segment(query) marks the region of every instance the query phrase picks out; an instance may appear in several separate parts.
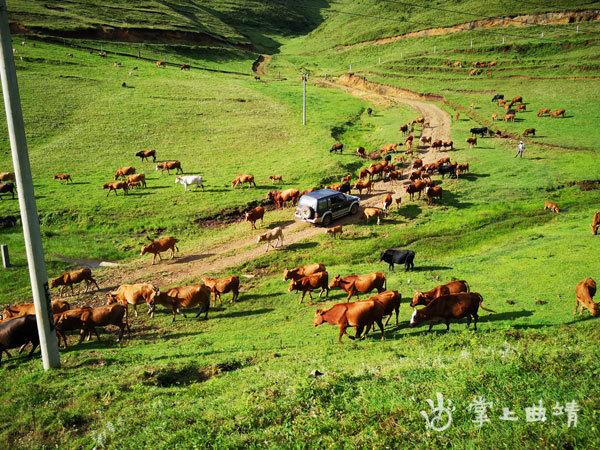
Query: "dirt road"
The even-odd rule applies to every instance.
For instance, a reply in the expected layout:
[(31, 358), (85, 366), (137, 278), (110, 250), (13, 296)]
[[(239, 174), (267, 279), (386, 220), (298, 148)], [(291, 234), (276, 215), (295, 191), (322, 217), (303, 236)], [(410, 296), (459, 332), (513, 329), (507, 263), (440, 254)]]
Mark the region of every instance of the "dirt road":
[[(180, 283), (203, 274), (222, 272), (259, 257), (265, 253), (265, 244), (258, 245), (255, 237), (243, 239), (212, 247), (198, 249), (175, 259), (165, 261), (150, 267), (147, 259), (138, 261), (131, 266), (106, 269), (102, 277), (104, 286), (142, 281), (154, 283), (160, 286), (169, 286)], [(422, 130), (424, 135), (438, 139), (449, 140), (451, 119), (448, 114), (437, 106), (417, 98), (414, 94), (397, 89), (368, 82), (360, 78), (347, 75), (333, 81), (321, 81), (321, 85), (343, 90), (352, 95), (365, 99), (374, 104), (398, 104), (409, 105), (417, 111), (416, 115), (422, 115), (430, 125)], [(325, 233), (325, 229), (298, 222), (291, 222), (283, 227), (284, 245), (289, 245), (310, 239), (320, 234)], [(361, 202), (363, 206), (381, 206), (386, 193), (395, 191), (397, 195), (406, 196), (401, 184), (392, 185), (377, 183), (372, 195)], [(420, 156), (426, 164), (440, 158), (444, 153), (431, 150), (422, 150)], [(355, 216), (345, 218), (335, 223), (348, 224), (362, 220), (360, 213)], [(290, 220), (293, 220), (293, 209), (289, 209)], [(265, 230), (258, 230), (257, 235)], [(415, 135), (415, 143), (419, 136)]]

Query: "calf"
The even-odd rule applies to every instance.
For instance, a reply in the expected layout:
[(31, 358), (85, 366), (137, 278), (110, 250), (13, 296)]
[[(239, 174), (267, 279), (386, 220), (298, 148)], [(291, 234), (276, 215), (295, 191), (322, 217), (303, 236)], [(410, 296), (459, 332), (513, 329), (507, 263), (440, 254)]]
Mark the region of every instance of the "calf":
[(140, 157), (143, 162), (147, 159), (152, 158), (153, 162), (156, 162), (156, 151), (151, 149), (146, 149), (148, 150), (142, 150), (136, 153), (135, 155), (136, 157)]
[(13, 199), (15, 198), (14, 185), (11, 183), (0, 183), (0, 199), (2, 199), (2, 194), (6, 193), (10, 193)]
[(301, 278), (315, 273), (327, 271), (325, 265), (318, 263), (313, 263), (315, 264), (310, 264), (291, 269), (284, 269), (284, 281), (291, 279), (292, 280), (297, 280)]
[(235, 177), (231, 184), (232, 184), (233, 189), (234, 188), (238, 186), (243, 186), (243, 184), (248, 184), (248, 187), (254, 186), (256, 189), (256, 184), (254, 178), (254, 176), (249, 174), (243, 174)]
[(214, 294), (214, 299), (215, 305), (218, 299), (221, 304), (221, 295), (227, 293), (232, 292), (232, 302), (234, 303), (238, 300), (239, 294), (239, 288), (240, 284), (239, 277), (235, 276), (231, 276), (223, 278), (216, 278), (202, 277), (203, 282), (210, 290)]
[(152, 263), (154, 266), (157, 255), (161, 261), (162, 259), (161, 253), (166, 251), (171, 250), (171, 259), (175, 258), (174, 257), (175, 251), (179, 251), (177, 244), (178, 240), (173, 237), (169, 236), (170, 237), (164, 237), (153, 241), (149, 244), (142, 247), (140, 257), (147, 253), (153, 254), (153, 261)]
[(390, 271), (394, 271), (394, 264), (405, 264), (405, 271), (407, 271), (414, 268), (414, 262), (415, 252), (411, 250), (393, 249), (387, 249), (381, 253), (380, 257), (380, 261), (388, 263)]
[(171, 309), (173, 317), (171, 322), (175, 322), (176, 314), (181, 313), (186, 319), (187, 317), (182, 310), (192, 308), (199, 306), (199, 310), (195, 317), (198, 318), (203, 313), (205, 313), (204, 319), (207, 320), (210, 307), (211, 290), (205, 284), (199, 284), (195, 285), (185, 286), (171, 289), (166, 292), (162, 292), (150, 303), (149, 313), (153, 318), (157, 303)]
[(579, 315), (582, 315), (584, 309), (587, 309), (593, 317), (597, 317), (599, 314), (599, 303), (594, 302), (593, 298), (596, 292), (596, 281), (588, 277), (577, 284), (576, 289), (576, 304), (574, 313), (575, 315), (579, 309)]
[(92, 276), (92, 272), (90, 268), (83, 268), (74, 271), (66, 272), (56, 278), (51, 280), (49, 284), (50, 288), (60, 287), (59, 295), (63, 296), (64, 291), (67, 287), (71, 287), (71, 294), (74, 295), (74, 290), (73, 286), (82, 282), (85, 282), (86, 286), (84, 292), (88, 292), (94, 285), (98, 291), (99, 287), (96, 281)]
[(6, 353), (10, 357), (9, 349), (25, 346), (31, 342), (32, 346), (28, 356), (30, 358), (39, 344), (39, 338), (37, 328), (36, 319), (34, 315), (28, 315), (20, 317), (1, 323), (0, 324), (0, 366), (2, 359), (2, 353)]
[(468, 143), (470, 148), (472, 149), (473, 147), (477, 146), (477, 138), (475, 137), (470, 137), (472, 138), (467, 138), (466, 142)]
[(360, 293), (368, 293), (375, 289), (380, 293), (386, 289), (386, 278), (384, 272), (375, 272), (364, 275), (351, 275), (344, 277), (337, 275), (332, 281), (329, 286), (330, 289), (339, 288), (348, 294), (347, 300)]
[(544, 204), (544, 210), (548, 210), (555, 213), (559, 213), (560, 211), (560, 209), (558, 205), (554, 202), (549, 201), (545, 201)]
[(53, 178), (56, 180), (61, 181), (65, 181), (67, 185), (69, 182), (73, 183), (71, 175), (66, 173), (57, 173), (59, 174), (55, 174)]
[(301, 291), (302, 295), (300, 299), (300, 304), (304, 299), (305, 295), (308, 291), (310, 300), (313, 301), (312, 294), (312, 290), (320, 289), (319, 296), (320, 298), (325, 291), (327, 299), (329, 297), (328, 272), (324, 271), (312, 274), (295, 280), (291, 280), (288, 290), (290, 292), (297, 291)]
[(340, 237), (343, 232), (343, 228), (342, 225), (338, 225), (331, 228), (326, 229), (326, 233), (333, 236), (334, 238), (339, 235)]
[(128, 313), (128, 306), (129, 304), (133, 305), (135, 317), (137, 317), (137, 304), (147, 303), (150, 306), (155, 297), (160, 293), (159, 289), (148, 283), (139, 283), (137, 284), (125, 284), (120, 286), (117, 290), (107, 293), (107, 304), (110, 305), (117, 303), (126, 307)]
[(107, 197), (113, 190), (115, 193), (115, 195), (118, 195), (117, 192), (119, 189), (123, 190), (124, 195), (128, 195), (129, 186), (127, 182), (123, 181), (118, 181), (120, 182), (113, 182), (107, 183), (103, 185), (103, 189), (108, 190)]
[(175, 170), (176, 175), (179, 174), (183, 174), (183, 172), (180, 161), (175, 160), (173, 161), (167, 161), (159, 163), (156, 166), (156, 171), (167, 172), (167, 174), (170, 174), (170, 170)]
[(362, 302), (344, 303), (337, 304), (326, 310), (318, 309), (315, 314), (314, 325), (316, 327), (326, 322), (330, 324), (339, 326), (339, 336), (338, 341), (340, 342), (348, 327), (356, 327), (356, 334), (354, 337), (347, 335), (351, 339), (357, 339), (361, 337), (363, 331), (376, 322), (379, 327), (384, 340), (384, 328), (382, 319), (384, 312), (384, 307), (379, 301), (360, 301)]
[(261, 220), (261, 224), (264, 224), (264, 216), (265, 210), (263, 207), (259, 206), (247, 211), (244, 215), (244, 220), (251, 223), (252, 227), (252, 229), (256, 229), (256, 224), (255, 226), (256, 221)]
[(202, 176), (196, 175), (190, 175), (186, 176), (176, 176), (175, 184), (181, 184), (184, 188), (184, 192), (187, 192), (187, 188), (192, 185), (196, 185), (196, 189), (200, 188), (204, 191), (205, 189)]
[(389, 193), (388, 193), (385, 198), (383, 204), (383, 210), (386, 211), (389, 209), (392, 204), (393, 200), (392, 195)]
[(338, 142), (334, 144), (333, 144), (329, 151), (331, 152), (329, 153), (336, 152), (343, 153), (344, 144)]
[(272, 182), (283, 183), (283, 177), (280, 175), (272, 175), (268, 177)]
[(446, 331), (450, 330), (450, 321), (454, 319), (457, 320), (467, 317), (467, 329), (473, 319), (474, 325), (474, 329), (477, 330), (478, 312), (478, 308), (491, 312), (495, 311), (482, 307), (483, 299), (479, 293), (468, 292), (470, 293), (464, 293), (443, 295), (435, 299), (422, 309), (415, 309), (410, 320), (410, 326), (415, 327), (420, 325), (425, 322), (429, 322), (429, 330), (430, 332), (434, 324), (443, 321), (446, 325)]
[(125, 178), (127, 175), (131, 175), (136, 173), (136, 169), (135, 168), (131, 166), (126, 166), (128, 167), (122, 167), (116, 170), (115, 174), (114, 179), (117, 180), (121, 178)]
[(370, 180), (360, 180), (355, 184), (354, 189), (356, 189), (359, 193), (359, 195), (362, 195), (362, 191), (366, 189), (366, 194), (370, 194), (372, 190), (373, 184), (374, 183)]
[(364, 216), (366, 222), (368, 223), (369, 222), (371, 218), (376, 217), (377, 219), (377, 225), (380, 225), (380, 222), (382, 217), (386, 217), (388, 213), (387, 211), (379, 208), (370, 207), (366, 207), (363, 211), (363, 218)]
[(566, 110), (564, 109), (557, 109), (557, 110), (550, 113), (550, 117), (556, 118), (560, 117), (565, 118)]
[[(260, 235), (257, 240), (257, 243), (265, 242), (267, 243), (265, 252), (268, 252), (270, 246), (271, 247), (275, 248), (283, 246), (283, 232), (281, 227), (276, 227)], [(275, 240), (275, 244), (271, 243)]]
[(443, 295), (462, 293), (471, 291), (468, 284), (465, 280), (454, 280), (442, 285), (437, 286), (429, 291), (424, 292), (416, 291), (410, 304), (411, 307), (415, 307), (419, 305), (428, 305), (433, 300)]
[(140, 174), (129, 175), (127, 178), (127, 183), (130, 187), (136, 185), (142, 186), (145, 188), (147, 187), (146, 182), (145, 174), (142, 173)]

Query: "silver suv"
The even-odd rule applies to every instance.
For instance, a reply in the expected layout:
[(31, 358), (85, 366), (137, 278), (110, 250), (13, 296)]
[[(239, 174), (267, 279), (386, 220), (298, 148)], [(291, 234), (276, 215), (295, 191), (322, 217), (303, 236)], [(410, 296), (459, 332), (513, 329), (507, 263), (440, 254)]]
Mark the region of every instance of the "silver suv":
[(359, 210), (359, 198), (355, 196), (349, 195), (336, 191), (328, 189), (322, 189), (303, 195), (300, 199), (297, 206), (295, 214), (296, 219), (315, 224), (327, 226), (334, 220), (350, 214), (355, 215)]

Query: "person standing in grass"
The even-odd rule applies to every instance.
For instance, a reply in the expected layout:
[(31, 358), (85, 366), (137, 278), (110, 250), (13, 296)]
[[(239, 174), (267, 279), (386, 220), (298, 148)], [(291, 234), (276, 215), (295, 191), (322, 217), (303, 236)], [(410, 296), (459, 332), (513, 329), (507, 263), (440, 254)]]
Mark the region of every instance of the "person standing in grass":
[(516, 152), (515, 158), (518, 157), (523, 157), (523, 154), (525, 150), (525, 145), (523, 141), (521, 140), (518, 145), (517, 150), (517, 154)]

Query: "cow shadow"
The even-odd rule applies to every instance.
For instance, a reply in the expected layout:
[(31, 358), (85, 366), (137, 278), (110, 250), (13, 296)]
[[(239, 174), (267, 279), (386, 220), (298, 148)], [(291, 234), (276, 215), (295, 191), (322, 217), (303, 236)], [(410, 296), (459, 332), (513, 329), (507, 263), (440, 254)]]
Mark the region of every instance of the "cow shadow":
[(458, 209), (462, 209), (467, 208), (473, 206), (473, 203), (467, 202), (461, 202), (459, 196), (456, 194), (445, 189), (441, 201), (437, 204), (441, 205), (450, 206)]
[(223, 318), (236, 318), (264, 314), (274, 311), (274, 308), (262, 308), (260, 309), (253, 310), (237, 311), (233, 311), (222, 314), (216, 315), (215, 317), (220, 319)]
[(215, 255), (212, 253), (206, 253), (204, 254), (199, 254), (189, 255), (181, 257), (181, 256), (174, 259), (174, 264), (182, 264), (208, 258)]
[(281, 220), (283, 221), (279, 221), (271, 222), (270, 221), (269, 226), (273, 228), (278, 227), (285, 227), (294, 223), (296, 221), (292, 220)]
[(65, 184), (65, 186), (70, 185), (88, 185), (91, 183), (89, 182), (83, 182), (80, 181), (76, 182), (71, 182), (67, 184)]
[(411, 271), (419, 272), (430, 271), (431, 271), (452, 270), (453, 268), (454, 267), (446, 266), (427, 265), (423, 266), (415, 266)]
[[(529, 317), (533, 315), (535, 311), (528, 310), (524, 310), (513, 311), (509, 311), (498, 313), (492, 313), (484, 315), (480, 315), (479, 322), (491, 322), (500, 321), (513, 320), (524, 317)], [(524, 324), (520, 324), (514, 326), (523, 328), (531, 326)]]
[(294, 243), (286, 246), (287, 251), (288, 250), (297, 250), (313, 248), (319, 245), (318, 244), (317, 242), (300, 242), (298, 243)]
[(421, 207), (417, 204), (405, 204), (400, 207), (399, 212), (403, 217), (410, 219), (414, 219), (419, 216), (422, 212), (423, 211)]
[(479, 178), (485, 178), (490, 177), (490, 174), (467, 172), (468, 173), (463, 173), (459, 178), (460, 180), (475, 181)]
[(227, 192), (231, 191), (229, 189), (217, 188), (206, 188), (205, 191), (201, 191), (204, 192)]
[(126, 195), (128, 196), (141, 197), (150, 195), (154, 195), (150, 192), (135, 191), (137, 192), (128, 191), (130, 192)]
[(157, 185), (151, 185), (153, 186), (149, 186), (146, 188), (145, 189), (155, 190), (160, 189), (167, 189), (172, 187), (173, 186)]

